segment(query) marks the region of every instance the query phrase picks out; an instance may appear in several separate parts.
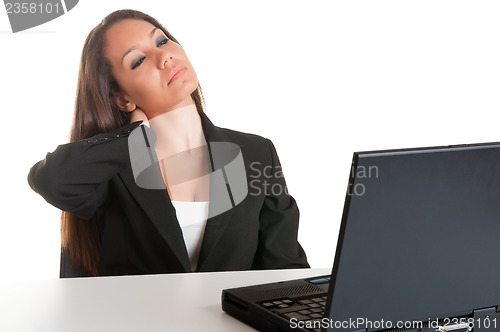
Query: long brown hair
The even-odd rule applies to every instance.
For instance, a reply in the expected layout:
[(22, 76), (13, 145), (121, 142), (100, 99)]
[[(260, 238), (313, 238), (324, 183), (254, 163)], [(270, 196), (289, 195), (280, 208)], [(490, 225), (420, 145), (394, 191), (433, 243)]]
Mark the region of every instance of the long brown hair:
[[(104, 55), (106, 44), (105, 34), (112, 25), (124, 19), (138, 19), (143, 20), (162, 30), (169, 39), (179, 44), (175, 38), (155, 19), (148, 15), (139, 11), (127, 9), (115, 11), (107, 16), (90, 32), (85, 41), (81, 57), (78, 77), (74, 117), (69, 141), (72, 142), (90, 137), (100, 133), (111, 131), (130, 123), (130, 113), (119, 110), (113, 97), (113, 93), (121, 91), (119, 85), (111, 73), (111, 64)], [(91, 276), (97, 276), (99, 272), (99, 265), (100, 243), (96, 217), (86, 220), (71, 213), (63, 211), (61, 218), (61, 239), (62, 249), (68, 252), (72, 266), (82, 269)], [(197, 89), (190, 94), (198, 110), (203, 112), (204, 102), (201, 88), (199, 84)]]

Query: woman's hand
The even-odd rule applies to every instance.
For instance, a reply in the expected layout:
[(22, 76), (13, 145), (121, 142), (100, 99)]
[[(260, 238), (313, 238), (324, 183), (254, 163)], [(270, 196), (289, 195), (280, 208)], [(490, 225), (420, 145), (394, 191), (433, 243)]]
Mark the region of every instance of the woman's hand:
[(149, 121), (147, 117), (143, 111), (138, 107), (136, 107), (136, 109), (131, 112), (131, 118), (130, 123), (131, 123), (142, 120), (144, 125), (148, 126), (149, 128)]

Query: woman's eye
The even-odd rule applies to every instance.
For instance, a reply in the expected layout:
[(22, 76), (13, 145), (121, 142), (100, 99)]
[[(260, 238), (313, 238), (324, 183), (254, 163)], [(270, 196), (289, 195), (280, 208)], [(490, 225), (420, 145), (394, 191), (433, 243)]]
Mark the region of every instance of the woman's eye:
[[(140, 57), (139, 59), (132, 64), (132, 68), (131, 69), (133, 70), (142, 64), (142, 63), (145, 59), (145, 57)], [(155, 46), (159, 47), (163, 45), (167, 44), (168, 40), (168, 38), (163, 37), (157, 41), (157, 45)]]
[(163, 38), (159, 40), (157, 44), (157, 47), (161, 46), (167, 43), (168, 41), (168, 39), (167, 38)]
[(146, 57), (142, 57), (140, 58), (132, 64), (132, 68), (130, 69), (134, 70), (137, 67), (141, 65), (145, 58)]

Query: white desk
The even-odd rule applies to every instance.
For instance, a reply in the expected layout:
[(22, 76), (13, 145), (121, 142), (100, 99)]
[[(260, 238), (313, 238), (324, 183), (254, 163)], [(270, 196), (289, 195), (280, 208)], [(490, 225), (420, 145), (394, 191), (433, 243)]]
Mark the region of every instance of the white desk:
[(205, 331), (256, 331), (223, 312), (221, 308), (221, 289), (327, 274), (332, 273), (330, 268), (324, 269), (307, 269), (204, 273), (134, 276), (87, 278), (15, 282), (0, 283), (0, 331), (32, 332), (108, 332)]

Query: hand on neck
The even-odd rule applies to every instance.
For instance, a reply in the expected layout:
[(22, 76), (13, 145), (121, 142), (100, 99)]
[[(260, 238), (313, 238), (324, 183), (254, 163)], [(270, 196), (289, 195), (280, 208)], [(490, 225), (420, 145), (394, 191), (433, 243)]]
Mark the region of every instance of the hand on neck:
[(172, 110), (164, 113), (149, 120), (151, 129), (153, 129), (157, 137), (155, 147), (160, 159), (166, 157), (195, 148), (206, 144), (201, 121), (196, 105), (193, 103)]

